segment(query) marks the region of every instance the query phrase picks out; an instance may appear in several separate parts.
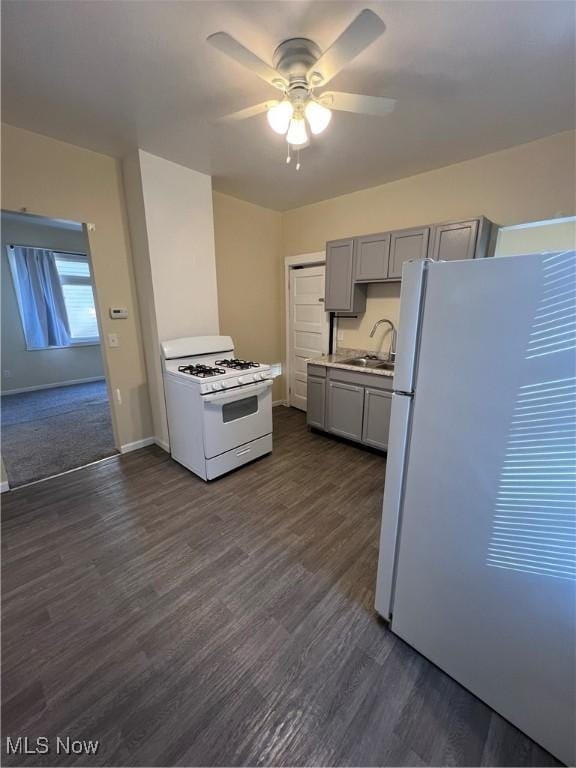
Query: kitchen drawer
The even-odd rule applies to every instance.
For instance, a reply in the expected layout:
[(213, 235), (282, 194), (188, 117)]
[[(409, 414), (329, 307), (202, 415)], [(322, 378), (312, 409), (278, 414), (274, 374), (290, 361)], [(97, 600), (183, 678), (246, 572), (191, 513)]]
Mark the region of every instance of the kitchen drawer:
[(314, 376), (324, 378), (326, 377), (326, 368), (325, 366), (308, 363), (307, 372), (308, 376)]
[(272, 435), (268, 434), (245, 445), (239, 446), (220, 455), (206, 461), (206, 479), (211, 480), (244, 464), (271, 452), (273, 448)]
[(393, 377), (374, 373), (359, 372), (332, 367), (328, 367), (328, 379), (361, 386), (392, 391), (393, 387)]

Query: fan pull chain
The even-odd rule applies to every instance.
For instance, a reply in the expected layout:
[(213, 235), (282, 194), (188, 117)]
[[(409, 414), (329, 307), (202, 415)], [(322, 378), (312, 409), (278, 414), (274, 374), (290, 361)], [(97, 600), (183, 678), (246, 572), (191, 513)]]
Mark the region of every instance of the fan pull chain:
[[(295, 171), (299, 171), (301, 167), (300, 154), (300, 150), (296, 148), (296, 158)], [(290, 164), (292, 160), (292, 147), (288, 142), (288, 146), (286, 160), (286, 164)]]

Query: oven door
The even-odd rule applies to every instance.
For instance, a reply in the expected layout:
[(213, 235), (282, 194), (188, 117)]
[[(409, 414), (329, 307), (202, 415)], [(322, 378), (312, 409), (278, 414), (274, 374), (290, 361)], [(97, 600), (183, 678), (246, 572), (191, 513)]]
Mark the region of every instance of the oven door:
[(265, 381), (261, 383), (241, 386), (227, 391), (202, 396), (203, 412), (205, 457), (209, 459), (271, 433), (272, 429), (272, 381)]

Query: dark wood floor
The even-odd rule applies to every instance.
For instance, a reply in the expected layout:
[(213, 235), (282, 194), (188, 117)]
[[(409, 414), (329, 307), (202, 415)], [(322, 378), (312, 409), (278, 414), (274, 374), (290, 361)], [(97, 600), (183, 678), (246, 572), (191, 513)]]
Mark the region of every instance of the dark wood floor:
[[(294, 766), (459, 765), (554, 765), (554, 759), (388, 631), (372, 610), (385, 460), (381, 456), (306, 431), (303, 414), (283, 407), (275, 411), (274, 454), (207, 485), (152, 447), (3, 496), (3, 762), (14, 765), (290, 765)], [(34, 755), (6, 758), (6, 735), (100, 740), (97, 756)]]

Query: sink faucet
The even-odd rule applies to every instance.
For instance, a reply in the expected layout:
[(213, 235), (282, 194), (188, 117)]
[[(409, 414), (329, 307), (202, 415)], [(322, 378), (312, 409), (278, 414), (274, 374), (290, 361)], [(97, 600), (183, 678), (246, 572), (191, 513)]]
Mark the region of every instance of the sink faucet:
[(390, 326), (391, 332), (391, 339), (388, 357), (389, 361), (395, 361), (396, 353), (396, 348), (397, 332), (395, 327), (391, 320), (384, 318), (377, 321), (374, 325), (370, 333), (370, 339), (374, 336), (377, 328), (382, 324), (386, 324)]

